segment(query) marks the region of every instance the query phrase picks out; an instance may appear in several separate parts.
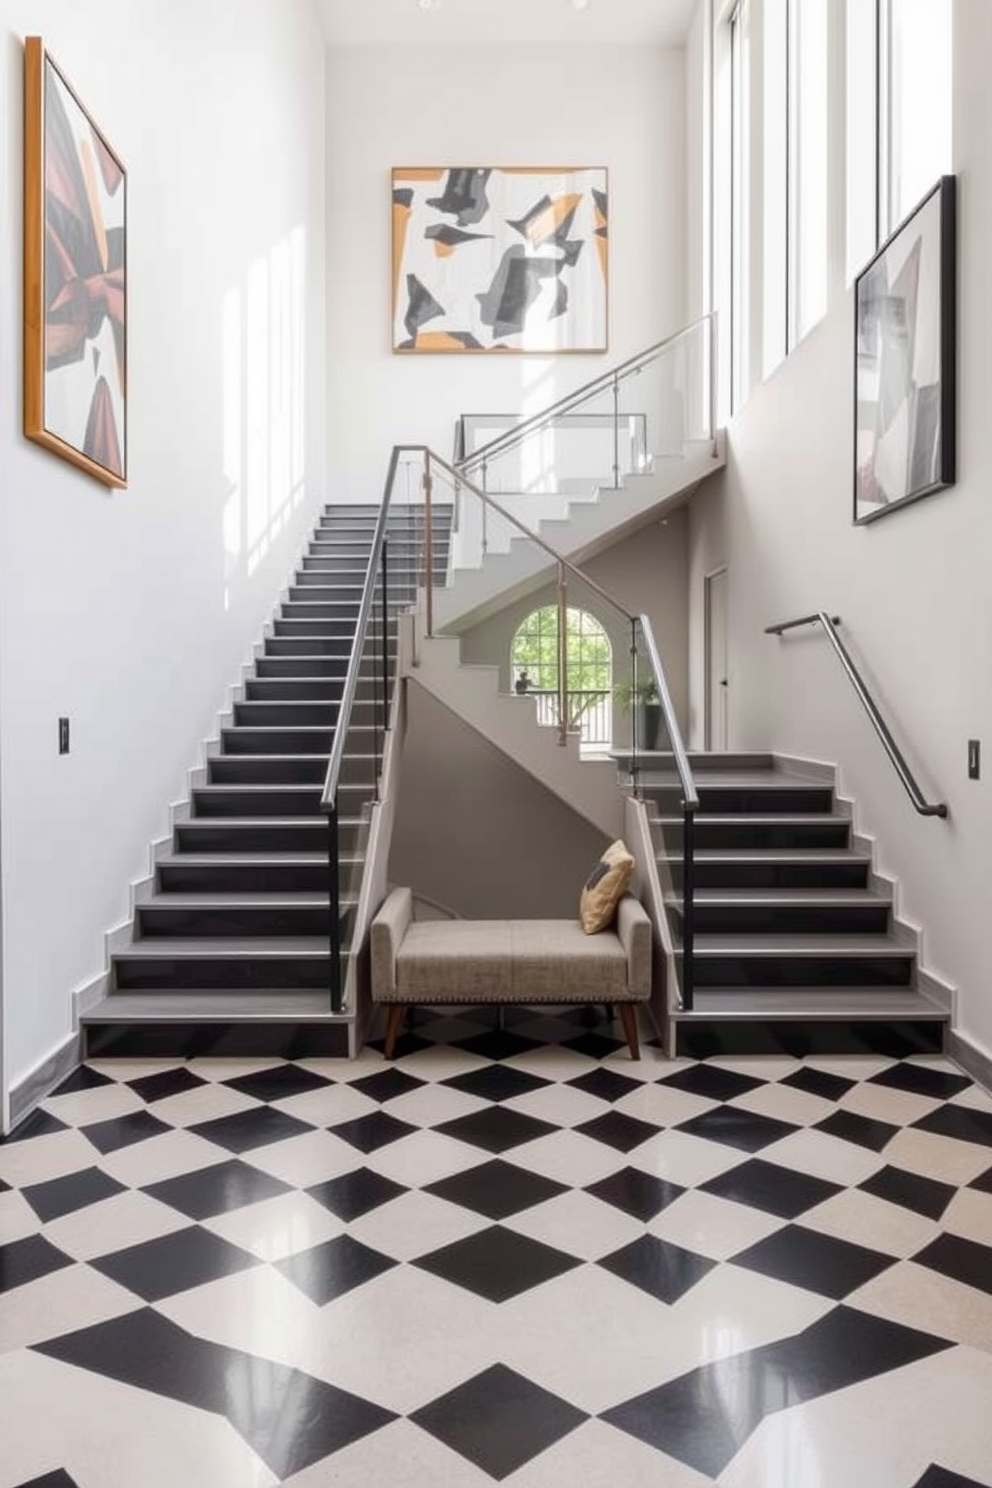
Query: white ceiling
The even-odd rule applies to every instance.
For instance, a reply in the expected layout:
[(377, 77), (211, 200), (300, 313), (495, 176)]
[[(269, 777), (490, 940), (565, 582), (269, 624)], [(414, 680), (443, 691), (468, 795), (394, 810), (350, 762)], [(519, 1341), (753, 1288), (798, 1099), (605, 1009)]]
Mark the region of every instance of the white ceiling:
[(696, 0), (589, 0), (585, 9), (576, 11), (569, 0), (433, 0), (437, 8), (423, 11), (416, 0), (316, 0), (328, 41), (336, 45), (390, 44), (483, 45), (565, 45), (586, 44), (678, 45), (683, 41)]

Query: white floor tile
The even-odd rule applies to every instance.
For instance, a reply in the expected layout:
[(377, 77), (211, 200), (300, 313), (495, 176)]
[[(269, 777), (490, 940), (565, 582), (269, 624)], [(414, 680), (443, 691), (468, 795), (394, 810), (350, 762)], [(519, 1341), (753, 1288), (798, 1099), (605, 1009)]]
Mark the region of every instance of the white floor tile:
[(491, 1220), (428, 1193), (412, 1191), (385, 1204), (350, 1223), (349, 1233), (363, 1244), (401, 1261), (408, 1261), (455, 1242), (488, 1227)]
[(853, 1189), (842, 1191), (802, 1214), (799, 1222), (805, 1227), (903, 1259), (910, 1257), (937, 1237), (942, 1227), (935, 1222), (912, 1211), (860, 1190)]
[(345, 1227), (340, 1220), (307, 1194), (295, 1191), (202, 1221), (203, 1227), (266, 1261), (276, 1261), (324, 1243), (342, 1233)]
[(780, 1229), (784, 1222), (777, 1217), (707, 1193), (692, 1191), (683, 1195), (647, 1224), (649, 1233), (700, 1255), (717, 1260), (728, 1259)]
[(577, 1191), (570, 1191), (503, 1220), (506, 1227), (584, 1260), (596, 1260), (636, 1240), (643, 1232), (643, 1226), (630, 1216), (590, 1195)]
[(76, 1260), (88, 1260), (186, 1228), (190, 1221), (171, 1207), (140, 1191), (127, 1190), (54, 1220), (45, 1227), (45, 1237)]
[(854, 1185), (862, 1181), (894, 1159), (891, 1155), (891, 1144), (884, 1158), (872, 1150), (820, 1131), (805, 1129), (783, 1138), (763, 1149), (760, 1155), (762, 1159), (842, 1185)]
[(0, 1353), (23, 1348), (130, 1312), (143, 1305), (140, 1298), (85, 1264), (77, 1264), (66, 1267), (6, 1292), (0, 1298)]

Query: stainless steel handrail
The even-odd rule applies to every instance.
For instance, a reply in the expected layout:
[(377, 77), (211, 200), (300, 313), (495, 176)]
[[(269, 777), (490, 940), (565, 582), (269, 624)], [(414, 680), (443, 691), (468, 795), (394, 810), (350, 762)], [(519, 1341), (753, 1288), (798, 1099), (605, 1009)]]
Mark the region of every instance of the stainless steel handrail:
[(806, 625), (819, 623), (823, 628), (844, 670), (863, 706), (917, 812), (921, 815), (945, 818), (949, 815), (946, 803), (929, 803), (924, 796), (867, 687), (836, 630), (841, 617), (828, 615), (824, 610), (813, 614), (766, 627), (765, 633), (779, 635), (787, 630)]
[(619, 382), (641, 370), (672, 346), (692, 335), (700, 326), (709, 323), (711, 335), (711, 376), (709, 382), (709, 434), (714, 434), (715, 414), (715, 386), (712, 371), (714, 351), (712, 340), (716, 324), (715, 312), (708, 312), (681, 329), (588, 382), (540, 412), (522, 420), (511, 429), (493, 439), (458, 462), (460, 470), (470, 470), (513, 447), (529, 434), (587, 400), (599, 392), (614, 388)]

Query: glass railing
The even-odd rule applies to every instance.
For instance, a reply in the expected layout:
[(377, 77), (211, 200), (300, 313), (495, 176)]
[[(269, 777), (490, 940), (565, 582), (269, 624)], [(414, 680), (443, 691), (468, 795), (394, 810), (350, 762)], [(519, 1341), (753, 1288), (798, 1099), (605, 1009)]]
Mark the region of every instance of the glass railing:
[(622, 486), (629, 475), (652, 473), (663, 461), (682, 456), (689, 445), (714, 440), (715, 316), (709, 314), (533, 415), (463, 414), (457, 424), (454, 463), (482, 490), (492, 495), (553, 493), (569, 497)]

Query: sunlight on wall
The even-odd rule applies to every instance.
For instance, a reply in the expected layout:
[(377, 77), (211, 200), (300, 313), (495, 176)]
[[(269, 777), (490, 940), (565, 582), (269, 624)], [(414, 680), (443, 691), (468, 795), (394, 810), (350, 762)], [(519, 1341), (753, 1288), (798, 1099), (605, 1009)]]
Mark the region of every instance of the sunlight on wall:
[(257, 568), (303, 496), (305, 473), (305, 283), (306, 261), (304, 228), (298, 227), (249, 268), (243, 285), (228, 290), (223, 307), (223, 460), (228, 495), (223, 514), (225, 557), (225, 608), (230, 608), (232, 580), (240, 573), (249, 577)]

